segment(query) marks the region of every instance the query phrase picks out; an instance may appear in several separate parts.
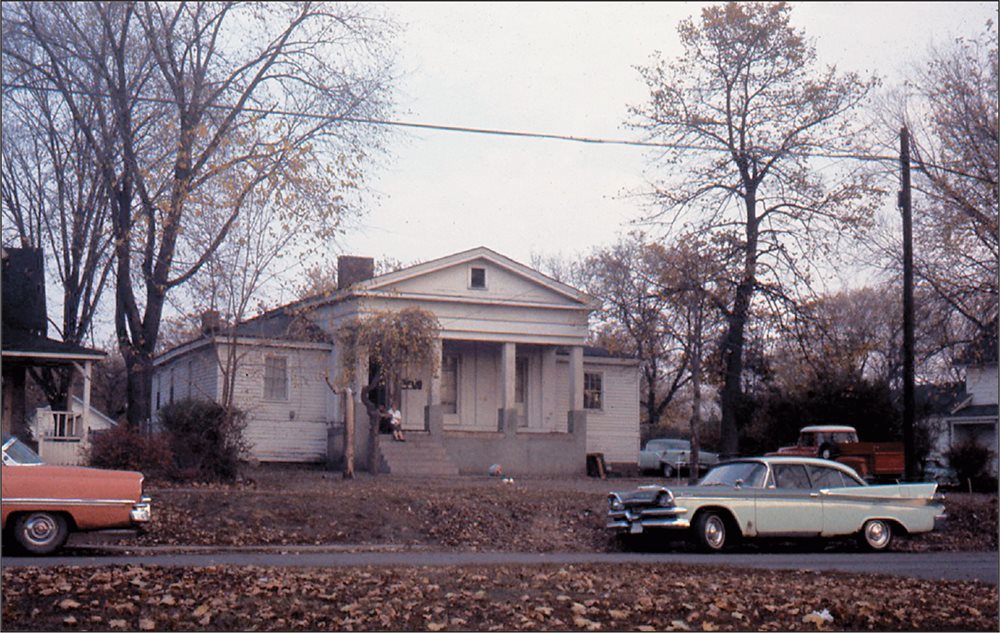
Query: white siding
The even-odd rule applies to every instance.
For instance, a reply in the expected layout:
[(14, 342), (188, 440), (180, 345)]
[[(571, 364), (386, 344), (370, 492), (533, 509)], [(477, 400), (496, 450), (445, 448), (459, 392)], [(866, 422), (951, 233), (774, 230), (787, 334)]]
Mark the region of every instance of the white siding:
[(998, 367), (995, 365), (968, 367), (966, 374), (966, 390), (973, 397), (972, 404), (979, 405), (998, 404)]
[[(522, 302), (533, 302), (553, 304), (567, 304), (570, 299), (523, 276), (512, 272), (485, 259), (480, 258), (398, 282), (385, 288), (391, 292), (410, 293), (456, 297), (468, 296), (486, 300), (497, 299)], [(474, 267), (486, 269), (486, 289), (469, 288), (469, 270)]]
[[(234, 391), (234, 404), (247, 413), (248, 422), (245, 436), (251, 446), (251, 455), (262, 461), (292, 461), (297, 462), (320, 461), (326, 457), (329, 402), (329, 390), (324, 379), (329, 351), (292, 348), (262, 345), (253, 347), (242, 346)], [(269, 355), (282, 356), (287, 359), (288, 383), (288, 399), (280, 401), (264, 400), (264, 358)]]
[[(596, 372), (603, 375), (603, 408), (599, 411), (587, 410), (587, 440), (586, 449), (588, 453), (603, 453), (606, 462), (637, 463), (640, 443), (639, 426), (639, 378), (637, 365), (615, 359), (604, 360), (585, 356), (584, 373)], [(558, 416), (565, 420), (569, 408), (568, 362), (560, 361), (557, 388)]]
[[(197, 398), (215, 400), (222, 396), (219, 390), (219, 365), (213, 346), (206, 346), (172, 359), (155, 368), (152, 383), (152, 407), (154, 411), (176, 401), (188, 398)], [(171, 383), (173, 388), (171, 399)]]

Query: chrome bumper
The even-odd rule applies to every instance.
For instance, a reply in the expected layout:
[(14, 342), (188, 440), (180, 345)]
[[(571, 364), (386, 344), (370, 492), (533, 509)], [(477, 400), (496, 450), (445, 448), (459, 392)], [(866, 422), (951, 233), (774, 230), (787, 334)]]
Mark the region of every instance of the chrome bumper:
[(690, 527), (690, 521), (682, 515), (687, 514), (687, 509), (679, 507), (646, 507), (648, 508), (609, 511), (606, 529), (636, 534), (642, 533), (647, 529), (685, 529)]
[(130, 514), (131, 521), (134, 523), (146, 523), (151, 521), (151, 499), (148, 497), (142, 497), (138, 503), (133, 504)]
[(934, 524), (933, 528), (935, 531), (944, 529), (947, 525), (948, 521), (948, 516), (945, 514), (941, 514), (934, 517)]

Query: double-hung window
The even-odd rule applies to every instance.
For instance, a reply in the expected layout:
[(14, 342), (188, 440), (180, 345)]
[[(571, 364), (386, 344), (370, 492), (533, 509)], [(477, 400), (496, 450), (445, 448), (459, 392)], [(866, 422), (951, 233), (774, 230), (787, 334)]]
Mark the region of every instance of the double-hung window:
[(599, 411), (603, 410), (603, 374), (595, 372), (584, 372), (583, 406), (585, 410)]
[(264, 363), (264, 392), (263, 396), (265, 400), (283, 401), (288, 399), (288, 383), (287, 358), (282, 356), (266, 356)]

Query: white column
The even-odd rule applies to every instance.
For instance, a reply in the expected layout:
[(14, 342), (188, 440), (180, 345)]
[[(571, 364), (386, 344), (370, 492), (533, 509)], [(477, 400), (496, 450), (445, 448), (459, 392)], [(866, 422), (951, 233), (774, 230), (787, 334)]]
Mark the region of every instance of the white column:
[(500, 402), (501, 408), (506, 410), (515, 408), (516, 362), (516, 344), (507, 342), (502, 344), (501, 348), (500, 369), (500, 379), (501, 385)]
[(434, 341), (432, 353), (432, 365), (429, 369), (427, 395), (427, 405), (432, 406), (441, 404), (441, 366), (443, 358), (443, 340), (439, 338)]
[(542, 408), (541, 413), (542, 417), (541, 426), (549, 431), (554, 430), (556, 423), (556, 413), (557, 405), (556, 390), (553, 386), (557, 384), (557, 349), (554, 345), (543, 348), (541, 363), (541, 402)]
[[(81, 372), (83, 379), (83, 410), (81, 420), (82, 428), (75, 430), (86, 439), (86, 435), (85, 431), (90, 428), (91, 406), (92, 372), (92, 361), (87, 360), (83, 362), (83, 366), (74, 362), (74, 367)], [(68, 394), (67, 410), (69, 414), (72, 415), (72, 393)]]
[(579, 411), (583, 410), (583, 386), (584, 381), (583, 360), (583, 346), (574, 346), (569, 349), (570, 354), (569, 363), (569, 399), (570, 411)]

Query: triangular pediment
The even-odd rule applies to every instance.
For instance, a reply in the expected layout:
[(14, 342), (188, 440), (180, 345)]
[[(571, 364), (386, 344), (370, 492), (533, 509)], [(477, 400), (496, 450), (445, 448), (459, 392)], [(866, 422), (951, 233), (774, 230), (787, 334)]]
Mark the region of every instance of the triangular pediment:
[(541, 305), (587, 309), (594, 309), (597, 305), (592, 297), (526, 266), (484, 247), (481, 247), (377, 277), (357, 285), (354, 291), (373, 294), (452, 299), (460, 301)]

